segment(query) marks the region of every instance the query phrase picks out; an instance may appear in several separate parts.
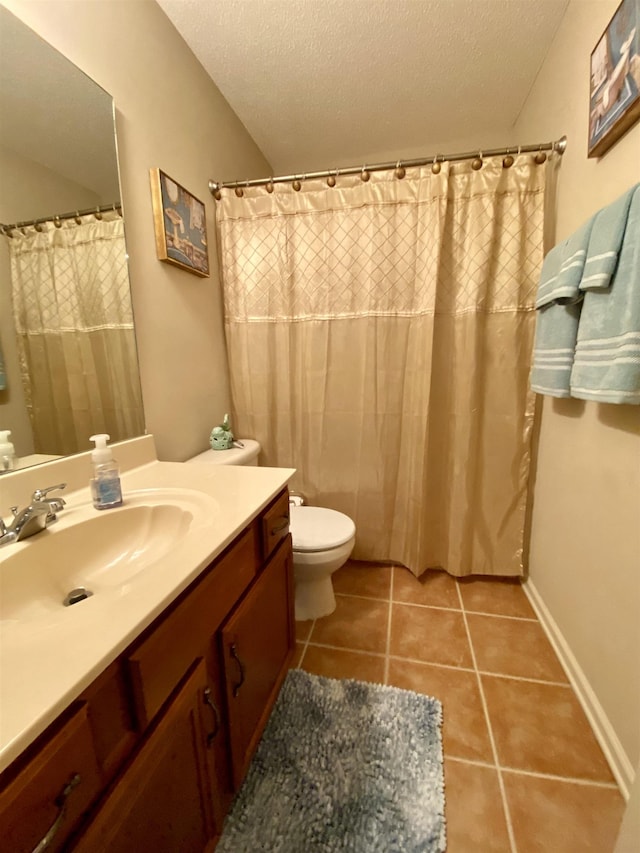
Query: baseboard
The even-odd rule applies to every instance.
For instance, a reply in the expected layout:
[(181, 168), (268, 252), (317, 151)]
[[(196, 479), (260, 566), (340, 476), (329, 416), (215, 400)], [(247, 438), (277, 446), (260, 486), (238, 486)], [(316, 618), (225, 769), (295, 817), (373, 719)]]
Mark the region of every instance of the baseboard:
[(575, 656), (532, 581), (528, 579), (522, 586), (564, 669), (608, 762), (625, 800), (629, 799), (629, 793), (635, 777), (635, 771), (605, 712)]

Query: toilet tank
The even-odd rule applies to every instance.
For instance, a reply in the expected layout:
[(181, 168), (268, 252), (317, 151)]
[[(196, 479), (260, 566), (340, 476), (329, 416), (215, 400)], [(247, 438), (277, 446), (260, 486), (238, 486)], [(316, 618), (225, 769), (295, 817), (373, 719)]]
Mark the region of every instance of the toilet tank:
[(225, 450), (216, 450), (210, 449), (199, 454), (185, 461), (188, 462), (209, 463), (225, 465), (233, 465), (258, 466), (258, 457), (260, 450), (260, 445), (258, 441), (250, 439), (242, 439), (237, 441), (244, 447), (235, 447)]

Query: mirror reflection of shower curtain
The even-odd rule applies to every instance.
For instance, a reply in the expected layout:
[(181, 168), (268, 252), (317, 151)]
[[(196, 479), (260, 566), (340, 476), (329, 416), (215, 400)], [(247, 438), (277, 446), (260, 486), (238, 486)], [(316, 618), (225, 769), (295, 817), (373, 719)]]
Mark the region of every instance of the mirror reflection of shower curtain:
[(521, 575), (534, 396), (527, 387), (534, 323), (533, 300), (542, 253), (545, 170), (521, 154), (507, 170), (500, 159), (486, 161), (479, 172), (466, 163), (445, 164), (436, 176), (429, 168), (409, 170), (401, 181), (391, 171), (373, 173), (369, 182), (343, 176), (333, 190), (320, 180), (305, 181), (299, 193), (278, 183), (271, 195), (262, 188), (245, 188), (243, 199), (226, 189), (217, 207), (228, 345), (236, 432), (261, 440), (267, 465), (297, 467), (293, 485), (314, 502), (345, 512), (356, 521), (355, 559), (403, 563), (417, 575), (438, 566), (455, 575), (480, 574)]
[(36, 453), (69, 454), (90, 446), (89, 435), (106, 431), (113, 441), (144, 433), (144, 424), (124, 237), (123, 220), (115, 213), (104, 213), (101, 222), (93, 216), (81, 217), (81, 225), (72, 220), (63, 220), (59, 228), (50, 222), (41, 225), (41, 232), (29, 226), (9, 239), (14, 313), (21, 373)]

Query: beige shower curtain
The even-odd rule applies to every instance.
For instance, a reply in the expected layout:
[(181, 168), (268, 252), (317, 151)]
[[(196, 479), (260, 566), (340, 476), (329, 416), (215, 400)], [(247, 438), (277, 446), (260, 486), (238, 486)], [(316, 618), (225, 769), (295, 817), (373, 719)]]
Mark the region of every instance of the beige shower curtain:
[(13, 231), (9, 240), (14, 314), (23, 385), (34, 438), (34, 452), (53, 454), (75, 453), (82, 447), (90, 448), (89, 436), (97, 432), (107, 432), (113, 441), (144, 433), (144, 425), (122, 219), (115, 213), (104, 213), (100, 222), (93, 215), (81, 217), (81, 224), (64, 219), (58, 228), (51, 222), (43, 223), (39, 232), (33, 227)]
[(266, 465), (297, 467), (293, 485), (313, 502), (348, 513), (357, 524), (355, 559), (397, 562), (418, 575), (435, 566), (454, 574), (522, 575), (523, 536), (533, 404), (528, 377), (534, 323), (533, 296), (542, 256), (544, 169), (522, 154), (511, 168), (503, 168), (501, 159), (486, 161), (479, 172), (468, 163), (445, 164), (436, 176), (430, 168), (409, 170), (402, 181), (391, 172), (375, 172), (367, 183), (358, 177), (339, 177), (335, 189), (320, 180), (305, 181), (299, 192), (278, 183), (271, 195), (263, 188), (245, 189), (243, 199), (227, 189), (216, 206), (236, 433), (261, 440)]

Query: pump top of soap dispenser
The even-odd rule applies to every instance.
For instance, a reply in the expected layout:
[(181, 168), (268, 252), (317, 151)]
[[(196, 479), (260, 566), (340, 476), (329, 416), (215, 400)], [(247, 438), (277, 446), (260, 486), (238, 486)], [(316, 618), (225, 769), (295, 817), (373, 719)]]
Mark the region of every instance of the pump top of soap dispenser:
[(91, 458), (94, 464), (103, 464), (113, 460), (113, 456), (111, 448), (107, 446), (106, 442), (111, 438), (108, 434), (97, 434), (90, 437), (89, 441), (94, 441), (96, 446), (95, 447), (91, 454)]
[(9, 446), (13, 451), (13, 446), (10, 440), (11, 430), (0, 430), (0, 454), (5, 446)]

